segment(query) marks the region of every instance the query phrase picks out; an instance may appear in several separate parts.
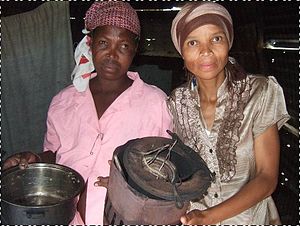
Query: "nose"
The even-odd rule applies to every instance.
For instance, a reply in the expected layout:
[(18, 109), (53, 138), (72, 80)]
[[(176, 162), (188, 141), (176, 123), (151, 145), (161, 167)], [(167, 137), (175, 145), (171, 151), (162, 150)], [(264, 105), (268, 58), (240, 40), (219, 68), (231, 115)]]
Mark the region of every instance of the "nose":
[(212, 51), (209, 45), (203, 45), (199, 48), (201, 48), (200, 51), (200, 56), (208, 56), (212, 55)]
[(107, 50), (106, 57), (108, 58), (117, 59), (118, 57), (117, 50), (116, 46), (112, 46)]

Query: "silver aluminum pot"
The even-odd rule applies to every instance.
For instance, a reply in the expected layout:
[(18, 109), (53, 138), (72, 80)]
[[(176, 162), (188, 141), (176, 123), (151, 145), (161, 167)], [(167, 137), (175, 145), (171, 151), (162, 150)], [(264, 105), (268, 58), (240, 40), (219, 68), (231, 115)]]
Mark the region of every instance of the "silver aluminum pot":
[(19, 169), (19, 167), (14, 167), (3, 172), (1, 176), (1, 192), (2, 196), (1, 209), (1, 220), (3, 224), (18, 225), (39, 225), (46, 224), (50, 225), (61, 224), (69, 224), (75, 215), (77, 199), (84, 186), (84, 180), (80, 174), (74, 170), (68, 167), (56, 164), (38, 163), (28, 164), (28, 168), (24, 169)]

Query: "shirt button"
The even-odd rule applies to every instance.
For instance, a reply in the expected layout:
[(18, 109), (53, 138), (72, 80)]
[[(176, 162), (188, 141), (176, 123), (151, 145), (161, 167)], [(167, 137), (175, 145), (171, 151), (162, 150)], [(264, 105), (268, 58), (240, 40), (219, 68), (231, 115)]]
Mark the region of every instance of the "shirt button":
[(103, 133), (100, 133), (100, 138), (102, 142), (104, 135)]
[(215, 198), (218, 198), (218, 194), (216, 192), (214, 195)]
[(216, 173), (214, 172), (211, 173), (213, 179), (212, 182), (212, 183), (216, 183), (215, 177), (216, 175)]
[(90, 155), (93, 155), (93, 152), (90, 152)]
[(213, 150), (211, 149), (208, 151), (211, 153), (213, 153)]

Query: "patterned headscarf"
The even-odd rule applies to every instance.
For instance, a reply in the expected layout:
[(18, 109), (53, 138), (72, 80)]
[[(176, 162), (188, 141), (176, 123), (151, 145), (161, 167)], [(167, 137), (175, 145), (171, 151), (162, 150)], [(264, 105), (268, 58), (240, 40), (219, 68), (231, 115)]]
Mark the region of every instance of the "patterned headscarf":
[(223, 29), (229, 44), (229, 48), (233, 47), (232, 46), (233, 40), (233, 28), (232, 19), (228, 11), (224, 7), (219, 4), (211, 2), (194, 2), (185, 4), (175, 17), (172, 23), (171, 32), (172, 40), (177, 51), (181, 54), (182, 47), (185, 40), (188, 35), (194, 30), (201, 26), (208, 24), (213, 24)]
[(136, 11), (131, 7), (129, 3), (124, 2), (120, 1), (105, 1), (101, 2), (94, 2), (86, 13), (85, 21), (85, 25), (86, 29), (90, 31), (95, 29), (97, 27), (107, 25), (118, 26), (116, 27), (124, 28), (139, 36), (140, 34), (140, 23)]
[[(100, 2), (94, 2), (91, 6), (86, 13), (85, 20), (85, 28), (83, 31), (84, 34), (88, 34), (97, 27), (102, 26), (108, 25), (115, 26), (126, 29), (140, 37), (140, 24), (137, 13), (130, 5), (131, 4), (121, 1), (102, 1)], [(71, 79), (73, 80), (73, 84), (79, 92), (84, 92), (88, 86), (90, 79), (97, 75), (91, 73), (95, 70), (92, 60), (92, 55), (90, 47), (90, 37), (86, 35), (81, 41), (76, 48), (74, 56), (76, 65), (71, 75)]]

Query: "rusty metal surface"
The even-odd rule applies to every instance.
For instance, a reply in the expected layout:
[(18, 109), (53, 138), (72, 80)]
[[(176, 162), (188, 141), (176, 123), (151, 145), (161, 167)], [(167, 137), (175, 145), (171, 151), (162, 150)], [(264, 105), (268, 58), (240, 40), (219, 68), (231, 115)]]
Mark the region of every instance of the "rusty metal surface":
[(113, 224), (180, 224), (180, 217), (185, 214), (190, 200), (201, 197), (207, 190), (212, 180), (212, 176), (205, 163), (198, 154), (178, 140), (174, 135), (173, 139), (169, 139), (160, 137), (146, 137), (129, 141), (115, 150), (113, 160), (110, 169), (110, 177), (107, 195), (105, 205), (104, 218), (106, 223)]
[(174, 201), (160, 200), (150, 199), (140, 193), (138, 193), (135, 189), (131, 188), (117, 169), (114, 163), (111, 164), (110, 178), (107, 196), (107, 200), (105, 206), (105, 210), (104, 214), (106, 219), (109, 224), (177, 224), (180, 222), (180, 218), (186, 211), (188, 206), (188, 202), (185, 203), (183, 208), (181, 209), (176, 208)]
[[(171, 152), (167, 149), (166, 151), (162, 151), (157, 155), (158, 152), (147, 155), (144, 153), (149, 153), (153, 150), (157, 150), (161, 147), (173, 144), (174, 140), (160, 137), (147, 137), (130, 141), (122, 147), (124, 153), (122, 157), (123, 159), (123, 164), (129, 178), (134, 182), (134, 186), (156, 197), (168, 200), (174, 200), (179, 198), (182, 200), (190, 200), (201, 197), (209, 187), (212, 180), (212, 176), (205, 163), (198, 154), (188, 147), (179, 142), (174, 145)], [(151, 166), (153, 166), (151, 170), (147, 161), (155, 158), (152, 162)]]

